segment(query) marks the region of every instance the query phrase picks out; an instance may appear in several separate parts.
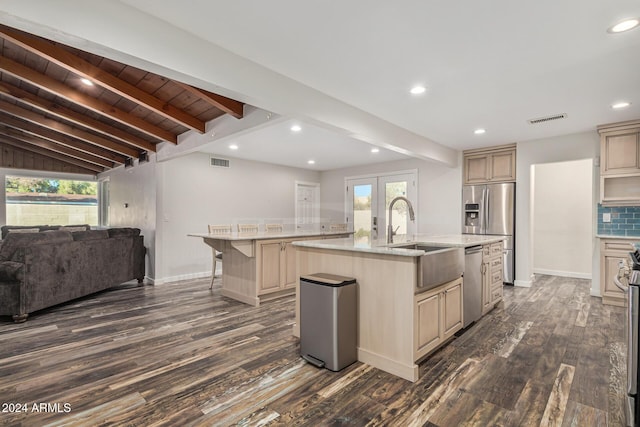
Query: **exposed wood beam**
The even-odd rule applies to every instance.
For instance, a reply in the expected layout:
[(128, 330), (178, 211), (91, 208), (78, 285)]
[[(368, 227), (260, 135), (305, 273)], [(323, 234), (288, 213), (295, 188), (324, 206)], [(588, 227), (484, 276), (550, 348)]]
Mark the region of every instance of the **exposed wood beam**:
[(69, 87), (58, 81), (5, 57), (0, 57), (0, 69), (18, 79), (23, 80), (44, 90), (54, 94), (95, 112), (110, 118), (159, 139), (177, 144), (177, 138), (175, 134), (145, 121), (113, 106)]
[(123, 164), (127, 157), (100, 147), (95, 146), (59, 133), (18, 119), (0, 112), (0, 122), (10, 127), (38, 137), (46, 139), (93, 155), (119, 164)]
[(6, 27), (0, 27), (0, 36), (45, 59), (54, 63), (75, 74), (89, 79), (99, 85), (168, 119), (191, 129), (205, 133), (205, 123), (170, 104), (101, 69), (46, 40), (23, 33)]
[(131, 134), (123, 130), (107, 124), (88, 116), (62, 106), (54, 102), (38, 96), (22, 89), (4, 82), (0, 82), (0, 95), (37, 109), (54, 116), (95, 131), (110, 136), (128, 144), (147, 151), (156, 152), (156, 144), (153, 143)]
[(43, 127), (95, 145), (121, 154), (130, 157), (139, 158), (139, 151), (135, 149), (125, 145), (88, 132), (83, 130), (49, 118), (37, 113), (6, 101), (0, 100), (0, 110), (6, 113), (32, 123)]
[(0, 125), (0, 135), (27, 144), (33, 145), (45, 149), (62, 153), (67, 156), (72, 157), (85, 162), (92, 163), (101, 169), (114, 167), (114, 162), (92, 155), (74, 148), (59, 144), (55, 142), (18, 131), (12, 128)]
[(93, 174), (104, 172), (105, 168), (103, 168), (94, 164), (88, 163), (78, 159), (61, 154), (58, 152), (44, 149), (34, 145), (25, 144), (24, 142), (19, 141), (0, 135), (0, 143), (12, 146), (17, 148), (35, 153), (43, 156), (62, 161), (69, 164), (77, 166), (91, 172)]
[(238, 119), (242, 119), (244, 112), (244, 103), (194, 87), (185, 83), (174, 81), (174, 82), (187, 91), (213, 106)]

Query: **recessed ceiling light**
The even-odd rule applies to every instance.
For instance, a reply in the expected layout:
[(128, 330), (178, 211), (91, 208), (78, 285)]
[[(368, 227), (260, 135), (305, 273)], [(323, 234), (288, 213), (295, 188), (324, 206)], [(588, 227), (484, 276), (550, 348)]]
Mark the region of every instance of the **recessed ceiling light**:
[(414, 95), (417, 95), (422, 94), (426, 91), (426, 87), (421, 85), (416, 85), (410, 89), (410, 93)]
[(640, 25), (640, 18), (628, 18), (618, 23), (607, 29), (607, 32), (612, 33), (618, 33), (627, 31), (637, 27)]
[(479, 135), (486, 133), (486, 130), (482, 128), (480, 128), (475, 130), (474, 129), (474, 134)]
[(313, 160), (308, 160), (308, 161), (307, 163), (311, 165), (315, 164), (315, 161)]
[(301, 131), (302, 127), (298, 125), (295, 125), (291, 126), (290, 130), (293, 132), (297, 132)]
[(631, 103), (629, 102), (624, 101), (622, 102), (618, 102), (611, 105), (611, 108), (616, 109), (622, 109), (627, 107), (631, 105)]
[(94, 83), (90, 80), (86, 78), (81, 78), (80, 80), (84, 85), (89, 86), (94, 86)]
[(372, 148), (371, 151), (371, 153), (379, 153), (380, 150), (377, 148)]
[(239, 148), (238, 145), (234, 144), (230, 144), (232, 145), (229, 145), (229, 149), (233, 150), (237, 150)]

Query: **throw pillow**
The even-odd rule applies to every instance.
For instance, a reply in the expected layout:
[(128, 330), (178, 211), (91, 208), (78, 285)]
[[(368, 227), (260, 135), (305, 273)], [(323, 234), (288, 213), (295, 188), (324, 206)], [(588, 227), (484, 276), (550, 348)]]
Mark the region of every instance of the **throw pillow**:
[(62, 231), (75, 232), (85, 231), (88, 229), (84, 226), (61, 226), (58, 230)]
[(38, 228), (9, 228), (8, 231), (8, 233), (36, 233), (40, 231), (40, 229)]

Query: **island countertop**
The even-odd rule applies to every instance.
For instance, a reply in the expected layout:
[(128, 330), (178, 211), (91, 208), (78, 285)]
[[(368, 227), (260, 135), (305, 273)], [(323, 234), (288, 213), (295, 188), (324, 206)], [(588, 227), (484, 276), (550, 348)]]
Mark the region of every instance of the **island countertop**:
[(292, 230), (294, 231), (272, 232), (261, 231), (254, 233), (240, 233), (236, 231), (230, 233), (220, 234), (198, 233), (189, 233), (188, 236), (209, 239), (232, 241), (252, 240), (275, 239), (307, 238), (310, 237), (342, 236), (353, 233), (346, 231), (330, 231), (326, 230), (322, 231), (310, 230)]
[(375, 240), (364, 242), (357, 242), (355, 237), (325, 240), (310, 240), (294, 242), (294, 246), (355, 252), (371, 253), (411, 257), (422, 256), (425, 252), (422, 250), (399, 248), (398, 246), (410, 244), (422, 244), (432, 246), (453, 247), (460, 247), (462, 248), (479, 245), (490, 244), (504, 240), (506, 236), (490, 235), (473, 235), (467, 234), (433, 235), (420, 234), (406, 236), (402, 235), (394, 237), (394, 242), (389, 244), (384, 240)]

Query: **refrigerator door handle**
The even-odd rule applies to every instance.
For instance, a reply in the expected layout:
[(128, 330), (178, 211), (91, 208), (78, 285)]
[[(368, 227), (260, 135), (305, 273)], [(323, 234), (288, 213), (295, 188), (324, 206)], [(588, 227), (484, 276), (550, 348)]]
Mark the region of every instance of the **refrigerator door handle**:
[(486, 234), (489, 228), (489, 215), (490, 213), (489, 208), (490, 194), (490, 190), (489, 186), (485, 186), (484, 197), (484, 225), (483, 223), (484, 230), (482, 230), (482, 234)]

